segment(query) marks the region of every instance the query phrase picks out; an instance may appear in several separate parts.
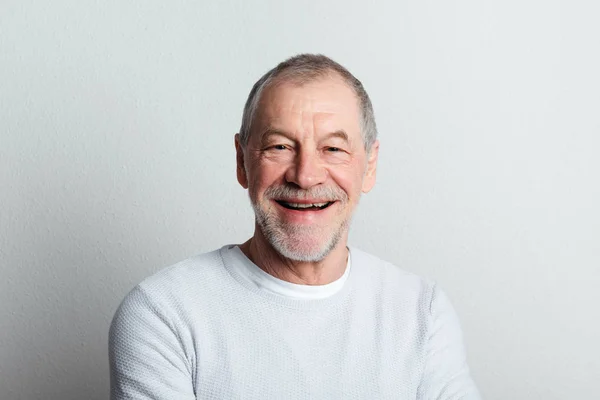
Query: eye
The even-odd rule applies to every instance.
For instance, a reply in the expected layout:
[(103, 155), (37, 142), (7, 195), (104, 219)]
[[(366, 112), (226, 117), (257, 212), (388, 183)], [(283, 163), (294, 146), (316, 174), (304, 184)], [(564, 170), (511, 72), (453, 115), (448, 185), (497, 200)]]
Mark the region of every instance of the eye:
[(329, 152), (338, 152), (343, 151), (340, 148), (336, 147), (328, 147), (327, 150)]
[(269, 145), (268, 147), (264, 148), (269, 151), (277, 151), (286, 150), (287, 148), (287, 146), (283, 144), (278, 144), (274, 145)]

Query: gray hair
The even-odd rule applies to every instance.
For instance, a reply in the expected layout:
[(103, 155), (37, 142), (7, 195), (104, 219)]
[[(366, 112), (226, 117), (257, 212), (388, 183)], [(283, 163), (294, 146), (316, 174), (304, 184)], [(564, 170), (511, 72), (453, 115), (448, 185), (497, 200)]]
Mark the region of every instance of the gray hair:
[(240, 131), (240, 142), (243, 147), (248, 143), (254, 118), (260, 101), (261, 94), (267, 87), (275, 82), (290, 81), (301, 85), (336, 72), (355, 93), (359, 102), (361, 125), (361, 133), (365, 149), (369, 152), (377, 137), (377, 129), (372, 105), (369, 97), (361, 82), (344, 67), (326, 56), (319, 54), (299, 54), (282, 62), (262, 76), (253, 86), (245, 104)]

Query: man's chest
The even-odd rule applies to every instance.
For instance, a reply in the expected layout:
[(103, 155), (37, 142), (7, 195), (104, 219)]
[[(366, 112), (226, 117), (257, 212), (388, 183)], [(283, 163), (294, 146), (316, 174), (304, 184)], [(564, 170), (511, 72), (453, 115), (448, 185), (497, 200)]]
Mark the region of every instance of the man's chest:
[(195, 388), (198, 399), (298, 399), (341, 398), (345, 399), (386, 398), (414, 398), (420, 379), (424, 361), (423, 339), (417, 326), (409, 321), (387, 318), (373, 313), (362, 315), (356, 313), (321, 316), (300, 317), (292, 313), (287, 316), (259, 315), (253, 317), (225, 318), (223, 323), (210, 331), (205, 331), (195, 339)]

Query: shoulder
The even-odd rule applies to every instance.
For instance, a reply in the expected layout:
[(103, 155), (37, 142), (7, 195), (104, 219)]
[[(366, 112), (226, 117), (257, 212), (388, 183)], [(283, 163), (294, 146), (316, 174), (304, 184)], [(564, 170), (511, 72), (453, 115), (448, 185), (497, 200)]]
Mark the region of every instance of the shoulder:
[(200, 309), (204, 306), (210, 307), (211, 302), (218, 301), (219, 294), (231, 280), (223, 265), (220, 250), (215, 250), (210, 252), (197, 255), (162, 269), (142, 281), (129, 292), (122, 301), (115, 315), (115, 319), (124, 314), (138, 313), (143, 310), (168, 319), (186, 319), (186, 315), (193, 309)]
[(356, 280), (361, 287), (370, 289), (382, 297), (388, 298), (398, 301), (419, 304), (421, 309), (430, 311), (431, 302), (437, 289), (437, 285), (435, 281), (418, 275), (390, 262), (384, 260), (376, 256), (351, 246), (352, 268)]
[(140, 282), (138, 286), (147, 293), (154, 295), (159, 295), (164, 292), (169, 292), (175, 290), (178, 292), (184, 292), (188, 290), (197, 290), (198, 286), (202, 286), (207, 283), (214, 280), (223, 273), (222, 263), (222, 259), (220, 254), (221, 250), (215, 250), (210, 252), (199, 254), (162, 269)]
[(406, 288), (431, 288), (436, 284), (433, 280), (420, 276), (401, 267), (357, 248), (351, 246), (352, 267), (355, 272), (363, 278), (375, 282), (382, 284), (390, 284), (395, 286), (399, 285)]

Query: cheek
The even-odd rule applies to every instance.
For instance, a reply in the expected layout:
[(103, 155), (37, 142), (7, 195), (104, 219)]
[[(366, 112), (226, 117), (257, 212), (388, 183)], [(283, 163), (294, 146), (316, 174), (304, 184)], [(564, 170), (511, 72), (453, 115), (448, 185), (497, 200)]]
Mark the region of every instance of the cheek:
[(334, 181), (349, 197), (351, 202), (356, 202), (362, 191), (362, 181), (363, 173), (360, 169), (355, 167), (350, 166), (347, 168), (337, 169), (331, 172), (330, 174)]
[(280, 183), (284, 175), (283, 169), (274, 165), (270, 165), (267, 163), (261, 163), (256, 165), (249, 171), (251, 191), (256, 194), (260, 194), (269, 187)]

